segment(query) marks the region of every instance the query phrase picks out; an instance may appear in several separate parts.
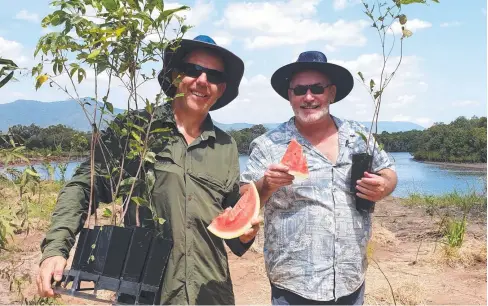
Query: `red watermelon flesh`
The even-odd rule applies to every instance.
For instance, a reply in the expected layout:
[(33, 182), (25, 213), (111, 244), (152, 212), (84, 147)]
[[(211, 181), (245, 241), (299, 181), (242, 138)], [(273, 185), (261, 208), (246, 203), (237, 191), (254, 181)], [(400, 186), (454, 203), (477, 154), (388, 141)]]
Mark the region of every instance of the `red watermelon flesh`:
[(287, 148), (286, 152), (282, 158), (281, 163), (289, 167), (289, 174), (301, 179), (308, 179), (309, 174), (306, 157), (303, 153), (302, 146), (293, 138)]
[(211, 224), (207, 228), (210, 232), (219, 237), (225, 239), (232, 239), (241, 236), (252, 227), (251, 222), (253, 218), (257, 218), (259, 214), (260, 204), (260, 199), (259, 194), (253, 182), (251, 182), (248, 189), (244, 193), (232, 209), (226, 210), (212, 220)]

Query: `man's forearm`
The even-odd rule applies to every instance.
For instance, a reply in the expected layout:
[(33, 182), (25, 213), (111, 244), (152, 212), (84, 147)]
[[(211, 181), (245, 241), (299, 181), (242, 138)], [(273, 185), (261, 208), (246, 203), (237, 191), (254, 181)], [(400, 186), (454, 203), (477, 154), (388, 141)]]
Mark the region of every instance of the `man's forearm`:
[(259, 180), (255, 182), (256, 188), (260, 196), (260, 200), (261, 206), (262, 208), (264, 205), (272, 195), (275, 192), (271, 190), (270, 190), (265, 186), (264, 181), (264, 177)]
[(379, 174), (385, 179), (386, 183), (385, 189), (385, 193), (384, 197), (388, 196), (389, 195), (395, 190), (397, 183), (397, 176), (396, 172), (390, 169), (383, 169), (379, 171)]

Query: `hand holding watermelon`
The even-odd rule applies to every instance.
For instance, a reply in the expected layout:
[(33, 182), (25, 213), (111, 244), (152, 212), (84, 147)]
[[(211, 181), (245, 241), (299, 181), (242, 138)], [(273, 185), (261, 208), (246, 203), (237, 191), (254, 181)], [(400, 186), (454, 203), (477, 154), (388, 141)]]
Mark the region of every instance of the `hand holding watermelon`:
[(251, 241), (257, 234), (260, 228), (260, 224), (263, 222), (263, 218), (261, 217), (256, 217), (258, 218), (253, 218), (251, 221), (252, 228), (248, 230), (242, 235), (239, 238), (241, 242), (246, 244), (247, 243)]
[(270, 165), (266, 171), (265, 171), (262, 183), (262, 187), (269, 193), (273, 193), (281, 187), (293, 184), (294, 176), (289, 173), (289, 167), (285, 165), (280, 163), (281, 164), (274, 164)]

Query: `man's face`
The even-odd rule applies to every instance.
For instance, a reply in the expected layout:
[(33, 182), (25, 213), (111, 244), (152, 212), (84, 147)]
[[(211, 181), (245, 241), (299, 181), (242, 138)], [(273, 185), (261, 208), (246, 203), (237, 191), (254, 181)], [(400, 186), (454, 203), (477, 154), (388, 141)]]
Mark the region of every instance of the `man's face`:
[[(224, 93), (226, 86), (225, 82), (221, 82), (223, 78), (219, 78), (219, 72), (224, 72), (224, 64), (222, 59), (218, 56), (206, 50), (195, 50), (188, 54), (185, 58), (181, 75), (181, 81), (177, 86), (177, 94), (184, 94), (181, 98), (175, 98), (183, 103), (184, 108), (193, 112), (203, 113), (208, 113), (209, 110)], [(217, 71), (203, 72), (199, 71), (200, 67), (211, 69)]]
[[(329, 114), (329, 108), (330, 102), (334, 100), (336, 92), (335, 86), (330, 86), (330, 82), (328, 78), (321, 73), (314, 71), (302, 71), (294, 75), (290, 83), (290, 88), (296, 88), (297, 93), (292, 89), (288, 89), (289, 100), (297, 120), (301, 123), (314, 123), (323, 119)], [(309, 86), (311, 85), (317, 85), (310, 88), (305, 88), (302, 86)], [(320, 87), (327, 87), (323, 89)]]

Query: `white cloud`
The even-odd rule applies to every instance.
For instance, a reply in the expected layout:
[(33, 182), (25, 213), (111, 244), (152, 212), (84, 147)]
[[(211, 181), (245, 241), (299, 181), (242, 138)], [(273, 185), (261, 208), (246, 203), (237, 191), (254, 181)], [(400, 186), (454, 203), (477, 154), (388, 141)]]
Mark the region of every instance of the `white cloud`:
[(346, 8), (346, 7), (354, 5), (360, 3), (360, 1), (358, 0), (334, 0), (333, 2), (333, 6), (335, 10), (341, 10)]
[(23, 55), (24, 48), (22, 44), (16, 41), (11, 41), (6, 39), (2, 37), (0, 37), (0, 57), (1, 57), (13, 60), (17, 65), (21, 65), (27, 63), (28, 59), (25, 55)]
[(241, 31), (246, 38), (244, 40), (246, 47), (250, 49), (268, 48), (285, 45), (297, 45), (317, 41), (325, 41), (330, 48), (335, 48), (343, 46), (365, 46), (367, 39), (361, 32), (370, 24), (365, 20), (351, 21), (339, 20), (333, 23), (320, 22), (314, 18), (318, 11), (317, 7), (319, 0), (291, 0), (287, 2), (280, 1), (276, 2), (257, 2), (231, 3), (225, 9), (223, 19), (215, 24), (225, 26), (234, 31)]
[[(411, 105), (416, 105), (421, 102), (428, 87), (424, 80), (421, 65), (422, 59), (416, 56), (404, 56), (400, 67), (394, 77), (386, 88), (382, 98), (382, 103), (380, 111), (379, 120), (392, 120), (396, 117), (399, 121), (398, 110), (401, 108), (403, 115), (412, 118), (416, 118), (415, 113), (419, 110)], [(364, 54), (359, 56), (353, 60), (347, 61), (334, 59), (330, 59), (330, 62), (346, 67), (351, 72), (355, 79), (355, 85), (350, 95), (345, 100), (331, 106), (331, 113), (345, 118), (362, 121), (371, 120), (374, 109), (374, 104), (369, 92), (369, 83), (372, 78), (376, 84), (376, 91), (380, 82), (380, 76), (383, 64), (383, 59), (381, 55), (377, 54)], [(385, 72), (391, 74), (400, 58), (392, 56), (389, 60), (386, 67)], [(361, 71), (365, 79), (366, 87), (362, 82), (356, 72)]]
[(269, 78), (263, 75), (259, 74), (248, 78), (244, 77), (239, 88), (239, 96), (227, 106), (211, 113), (212, 118), (217, 121), (223, 123), (227, 123), (244, 122), (253, 124), (266, 123), (274, 123), (288, 120), (293, 114), (289, 102), (279, 96), (275, 92), (271, 87)]
[(40, 21), (39, 15), (35, 13), (30, 13), (26, 10), (22, 10), (18, 12), (15, 17), (16, 19), (23, 20), (36, 23)]
[(451, 22), (445, 22), (440, 24), (440, 27), (453, 27), (460, 26), (462, 23), (458, 21), (455, 21)]
[[(419, 30), (429, 28), (433, 25), (429, 22), (417, 19), (412, 19), (414, 20), (409, 20), (406, 24), (406, 28), (414, 33)], [(390, 31), (387, 32), (391, 34), (393, 31), (393, 34), (401, 34), (402, 32), (401, 26), (399, 22), (395, 22), (392, 26)]]
[(398, 96), (397, 102), (388, 103), (387, 106), (391, 108), (401, 108), (406, 106), (414, 102), (416, 98), (416, 95), (400, 95), (402, 96)]
[(210, 36), (216, 41), (217, 45), (223, 46), (227, 46), (231, 44), (233, 40), (233, 36), (230, 33), (222, 31), (219, 31), (214, 34), (215, 35)]
[(433, 121), (431, 118), (424, 117), (420, 117), (415, 119), (415, 122), (425, 127), (428, 127), (432, 125)]
[(473, 106), (481, 104), (477, 101), (469, 100), (463, 100), (461, 101), (456, 101), (452, 103), (452, 106), (458, 106), (462, 107), (467, 106)]

